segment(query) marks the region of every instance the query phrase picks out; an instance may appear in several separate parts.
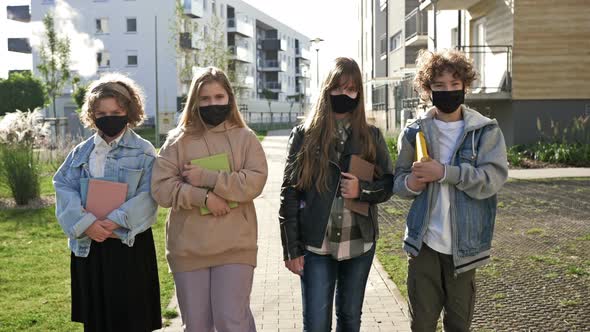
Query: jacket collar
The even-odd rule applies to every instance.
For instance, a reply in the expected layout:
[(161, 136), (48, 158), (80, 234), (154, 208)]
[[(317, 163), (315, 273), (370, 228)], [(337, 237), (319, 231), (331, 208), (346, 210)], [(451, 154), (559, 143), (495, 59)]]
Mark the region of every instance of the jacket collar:
[[(93, 135), (80, 144), (78, 147), (71, 164), (72, 167), (78, 167), (84, 164), (88, 163), (89, 158), (90, 154), (94, 148), (94, 135)], [(127, 127), (126, 131), (117, 143), (113, 146), (113, 150), (114, 149), (119, 146), (135, 149), (140, 147), (140, 137), (131, 129)]]
[[(462, 105), (461, 111), (463, 115), (464, 125), (465, 123), (464, 131), (467, 132), (475, 130), (491, 124), (497, 124), (497, 120), (488, 118), (482, 115), (478, 112), (464, 105)], [(425, 114), (420, 117), (422, 119), (427, 119), (432, 120), (436, 114), (435, 107), (431, 107)]]

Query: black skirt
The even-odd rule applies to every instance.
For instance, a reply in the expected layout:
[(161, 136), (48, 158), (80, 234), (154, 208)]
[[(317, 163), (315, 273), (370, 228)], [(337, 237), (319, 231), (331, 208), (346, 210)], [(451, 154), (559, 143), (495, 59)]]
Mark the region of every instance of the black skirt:
[(77, 257), (72, 254), (71, 261), (72, 321), (83, 323), (85, 331), (152, 331), (161, 328), (161, 316), (159, 283), (155, 248), (151, 229), (136, 236), (133, 247), (129, 247), (117, 239), (110, 238), (101, 243), (93, 241), (91, 245), (89, 257)]

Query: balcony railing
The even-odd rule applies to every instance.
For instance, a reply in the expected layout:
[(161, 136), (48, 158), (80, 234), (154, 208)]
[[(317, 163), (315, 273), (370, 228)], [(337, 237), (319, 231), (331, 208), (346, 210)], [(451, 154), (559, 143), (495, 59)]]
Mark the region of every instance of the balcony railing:
[(203, 17), (203, 8), (204, 8), (203, 4), (203, 0), (184, 0), (183, 4), (184, 10), (184, 14), (192, 18), (199, 18)]
[(427, 11), (420, 11), (419, 8), (416, 8), (405, 17), (405, 40), (407, 41), (415, 37), (420, 36), (428, 36), (428, 26)]
[(266, 82), (265, 87), (266, 88), (270, 90), (281, 90), (281, 82)]
[(239, 60), (245, 62), (252, 62), (252, 55), (250, 51), (246, 47), (238, 45), (230, 45), (229, 47), (229, 51), (233, 56), (234, 59)]
[(508, 45), (470, 45), (459, 48), (470, 57), (473, 61), (474, 66), (480, 76), (472, 85), (471, 89), (473, 94), (498, 93), (502, 92), (509, 93), (512, 91), (512, 46)]
[(182, 48), (189, 49), (201, 49), (199, 40), (195, 34), (188, 32), (181, 32), (180, 35), (179, 39), (180, 45)]
[(248, 22), (243, 18), (239, 17), (233, 17), (227, 19), (227, 31), (230, 33), (237, 33), (247, 37), (254, 37), (254, 28), (252, 24)]

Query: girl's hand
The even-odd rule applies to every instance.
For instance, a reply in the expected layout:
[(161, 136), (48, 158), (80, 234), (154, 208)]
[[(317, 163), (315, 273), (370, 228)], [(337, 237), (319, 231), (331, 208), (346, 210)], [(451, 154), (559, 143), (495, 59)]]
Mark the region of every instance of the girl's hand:
[(211, 211), (214, 216), (222, 216), (230, 212), (230, 208), (226, 200), (217, 195), (211, 191), (209, 191), (207, 200), (206, 204), (207, 208)]
[(97, 220), (86, 229), (85, 234), (87, 235), (93, 240), (97, 242), (102, 242), (104, 241), (112, 235), (112, 231), (109, 230), (105, 228), (101, 225), (101, 221)]
[(354, 199), (360, 197), (360, 187), (358, 178), (352, 174), (343, 172), (342, 174), (343, 180), (342, 178), (341, 183), (340, 190), (341, 188), (342, 197), (349, 199)]
[(186, 181), (188, 183), (195, 187), (201, 187), (203, 186), (201, 181), (203, 173), (203, 168), (200, 167), (195, 165), (189, 164), (185, 164), (184, 166), (184, 170), (182, 173), (182, 175)]
[(303, 275), (304, 263), (304, 256), (300, 256), (300, 257), (285, 261), (285, 266), (293, 273), (297, 275), (302, 276)]
[(113, 232), (117, 229), (121, 227), (122, 226), (120, 226), (114, 222), (108, 219), (104, 219), (106, 220), (101, 220), (97, 221), (103, 228), (107, 230), (112, 232), (112, 234), (108, 237), (118, 239), (119, 237)]
[(119, 228), (120, 228), (120, 226), (114, 222), (108, 219), (104, 219), (106, 220), (98, 220), (97, 222), (104, 228), (112, 232), (113, 231)]
[(425, 162), (414, 162), (412, 168), (412, 174), (417, 178), (418, 182), (424, 183), (428, 183), (437, 181), (441, 179), (444, 175), (444, 166), (436, 160), (432, 159)]

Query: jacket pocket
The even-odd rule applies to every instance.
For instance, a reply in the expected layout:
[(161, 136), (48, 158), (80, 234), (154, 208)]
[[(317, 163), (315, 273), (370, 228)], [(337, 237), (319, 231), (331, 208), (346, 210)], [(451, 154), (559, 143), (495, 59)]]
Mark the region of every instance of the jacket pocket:
[(127, 200), (135, 196), (140, 180), (143, 173), (143, 169), (136, 169), (128, 168), (120, 165), (118, 178), (120, 182), (127, 183), (128, 185)]
[(459, 255), (464, 257), (476, 255), (483, 251), (491, 249), (491, 245), (495, 220), (495, 204), (496, 196), (481, 200), (474, 199), (461, 192), (457, 192), (457, 226)]

